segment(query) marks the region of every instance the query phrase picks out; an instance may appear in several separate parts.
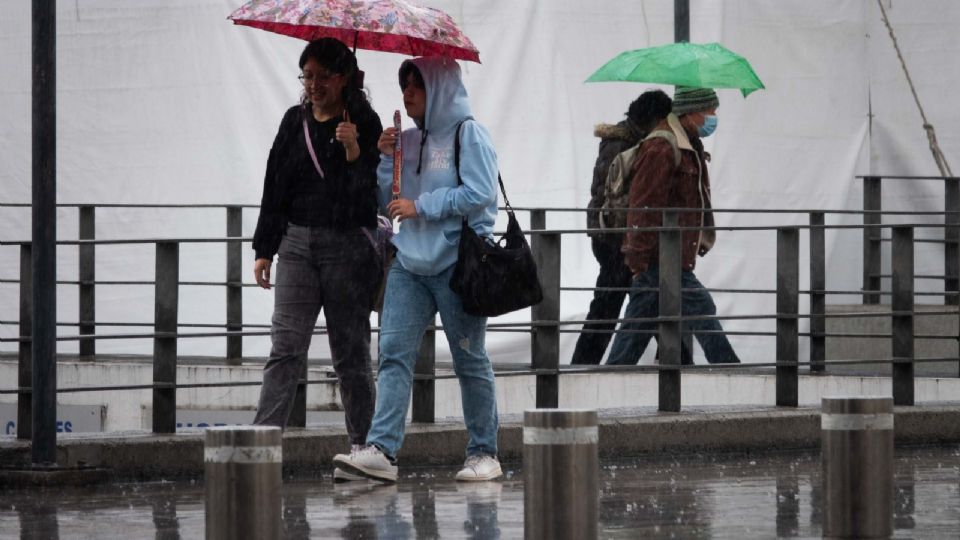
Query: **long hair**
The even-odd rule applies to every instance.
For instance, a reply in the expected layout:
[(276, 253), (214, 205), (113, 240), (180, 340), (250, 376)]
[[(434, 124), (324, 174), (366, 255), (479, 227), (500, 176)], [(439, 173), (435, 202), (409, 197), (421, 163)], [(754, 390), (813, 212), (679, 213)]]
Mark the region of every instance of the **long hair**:
[[(361, 86), (361, 77), (355, 55), (345, 44), (335, 38), (322, 38), (308, 43), (301, 54), (298, 67), (303, 68), (309, 59), (313, 59), (323, 67), (331, 72), (345, 76), (346, 80), (342, 92), (342, 99), (353, 123), (359, 125), (375, 114), (365, 92)], [(306, 110), (311, 104), (304, 89), (301, 95), (301, 103)]]

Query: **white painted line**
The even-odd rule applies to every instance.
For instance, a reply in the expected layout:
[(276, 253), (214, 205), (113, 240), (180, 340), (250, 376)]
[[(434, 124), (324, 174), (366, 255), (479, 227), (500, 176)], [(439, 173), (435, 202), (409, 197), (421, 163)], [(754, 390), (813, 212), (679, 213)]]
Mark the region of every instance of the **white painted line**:
[(257, 447), (207, 447), (204, 451), (204, 463), (230, 463), (249, 464), (272, 463), (282, 463), (282, 446), (259, 446)]
[(598, 426), (570, 428), (550, 428), (526, 427), (523, 428), (523, 443), (526, 445), (565, 445), (588, 444), (598, 444)]
[(869, 414), (833, 414), (823, 413), (821, 416), (821, 429), (832, 431), (859, 431), (894, 430), (894, 415), (891, 413)]

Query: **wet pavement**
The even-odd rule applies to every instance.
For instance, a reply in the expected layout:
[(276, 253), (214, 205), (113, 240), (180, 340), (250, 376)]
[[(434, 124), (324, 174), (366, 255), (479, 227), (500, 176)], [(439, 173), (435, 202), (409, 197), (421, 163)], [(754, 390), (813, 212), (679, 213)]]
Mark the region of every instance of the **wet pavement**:
[[(756, 455), (689, 455), (673, 459), (649, 458), (603, 462), (600, 474), (600, 538), (820, 538), (822, 528), (819, 453), (783, 453)], [(451, 479), (456, 469), (410, 469), (401, 465), (401, 481), (396, 485), (365, 483), (334, 484), (327, 478), (306, 480), (284, 479), (284, 527), (287, 538), (366, 538), (370, 539), (457, 538), (523, 538), (523, 483), (519, 464), (504, 464), (506, 476), (502, 481), (477, 484), (458, 484)], [(4, 490), (0, 495), (0, 538), (202, 538), (204, 533), (203, 482), (191, 481), (112, 484), (89, 488), (33, 490)], [(895, 478), (895, 538), (956, 538), (960, 532), (960, 445), (897, 449)]]

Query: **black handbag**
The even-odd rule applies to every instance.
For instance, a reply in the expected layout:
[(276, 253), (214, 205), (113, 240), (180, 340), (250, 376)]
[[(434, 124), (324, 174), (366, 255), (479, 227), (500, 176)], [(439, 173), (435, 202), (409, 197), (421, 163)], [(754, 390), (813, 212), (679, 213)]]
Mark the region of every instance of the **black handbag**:
[[(496, 242), (479, 236), (463, 217), (456, 265), (449, 286), (460, 297), (465, 313), (476, 316), (494, 317), (540, 303), (543, 297), (537, 269), (532, 253), (505, 193), (504, 185), (498, 172), (498, 182), (508, 214), (507, 232)], [(460, 173), (460, 125), (458, 125), (455, 140), (455, 164), (457, 172), (458, 184), (462, 184)]]

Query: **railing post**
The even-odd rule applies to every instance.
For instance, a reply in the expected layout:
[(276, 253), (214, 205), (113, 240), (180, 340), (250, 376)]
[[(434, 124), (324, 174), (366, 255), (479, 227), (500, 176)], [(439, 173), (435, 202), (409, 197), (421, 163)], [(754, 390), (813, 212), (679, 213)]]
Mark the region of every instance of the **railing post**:
[[(228, 332), (242, 332), (243, 315), (242, 310), (242, 248), (241, 241), (227, 241), (226, 250), (226, 328)], [(227, 214), (227, 237), (238, 238), (242, 236), (242, 206), (228, 206), (226, 210)], [(226, 364), (231, 365), (238, 365), (242, 363), (243, 336), (228, 336), (226, 346)]]
[[(864, 227), (863, 232), (863, 304), (879, 304), (881, 296), (878, 292), (866, 292), (870, 291), (879, 291), (881, 287), (881, 229), (876, 227)], [(881, 224), (882, 216), (878, 213), (881, 209), (881, 177), (870, 176), (863, 178), (863, 222), (865, 226)]]
[[(533, 256), (537, 266), (543, 293), (543, 301), (531, 308), (532, 322), (541, 322), (545, 325), (533, 324), (531, 345), (532, 351), (532, 370), (547, 370), (549, 373), (536, 375), (536, 408), (556, 408), (559, 404), (559, 361), (560, 275), (561, 240), (560, 234), (550, 233), (539, 233), (531, 236), (530, 244)], [(546, 230), (546, 211), (541, 209), (531, 211), (530, 224), (531, 230)]]
[(545, 410), (525, 410), (523, 430), (524, 531), (524, 538), (533, 540), (546, 539), (596, 539), (598, 534), (599, 504), (599, 471), (597, 414), (595, 410), (547, 409)]
[[(78, 274), (79, 280), (79, 335), (92, 335), (96, 333), (95, 296), (95, 244), (82, 244), (78, 246), (79, 264)], [(79, 240), (95, 240), (95, 207), (86, 205), (79, 208)], [(96, 343), (94, 339), (79, 340), (79, 355), (81, 360), (93, 360), (95, 355)]]
[[(172, 386), (176, 385), (177, 359), (177, 337), (173, 336), (155, 336), (154, 341), (154, 354), (153, 379), (154, 385), (152, 403), (152, 428), (154, 433), (174, 433), (176, 429), (176, 389)], [(158, 242), (156, 246), (155, 295), (155, 319), (154, 332), (176, 334), (178, 330), (179, 245), (176, 242)]]
[(899, 406), (914, 405), (914, 247), (913, 243), (914, 231), (912, 227), (893, 227), (892, 232), (892, 298), (891, 307), (892, 313), (893, 396), (894, 404)]
[(32, 1), (31, 19), (32, 65), (32, 178), (31, 189), (32, 273), (33, 320), (32, 329), (32, 392), (31, 463), (38, 468), (55, 465), (57, 461), (56, 407), (57, 403), (57, 287), (56, 283), (57, 261), (57, 229), (56, 206), (57, 193), (56, 156), (56, 2), (52, 0)]
[(810, 302), (810, 347), (809, 368), (811, 372), (820, 372), (825, 371), (825, 344), (826, 318), (825, 296), (826, 282), (825, 255), (825, 217), (824, 212), (810, 212), (809, 217), (810, 230), (809, 228)]
[[(436, 332), (434, 327), (435, 323), (434, 317), (434, 324), (427, 328), (421, 341), (419, 352), (414, 368), (414, 375), (411, 418), (413, 422), (428, 423), (435, 423), (435, 370)], [(421, 375), (427, 378), (416, 378)]]
[[(659, 373), (658, 406), (660, 411), (679, 412), (681, 408), (681, 375), (679, 368), (681, 361), (681, 321), (677, 319), (658, 322)], [(678, 230), (660, 230), (659, 235), (659, 316), (679, 318), (682, 313), (682, 294), (681, 289), (682, 277), (682, 232)], [(679, 214), (675, 211), (663, 211), (662, 227), (679, 227)]]
[(960, 214), (955, 213), (960, 211), (960, 178), (954, 177), (944, 178), (944, 193), (945, 226), (944, 269), (945, 273), (944, 288), (945, 293), (944, 300), (944, 305), (960, 305), (960, 296), (956, 296), (960, 289), (960, 244)]
[(778, 228), (777, 237), (777, 296), (776, 305), (777, 309), (776, 336), (776, 406), (798, 407), (798, 338), (799, 286), (799, 230), (795, 227)]
[(822, 401), (821, 428), (823, 504), (823, 538), (889, 538), (893, 532), (894, 464), (894, 422), (893, 405), (890, 398), (869, 397), (841, 398), (824, 397)]
[(30, 243), (23, 243), (20, 248), (20, 285), (19, 292), (20, 298), (19, 305), (20, 311), (19, 330), (18, 334), (22, 338), (31, 338), (31, 341), (19, 341), (18, 346), (18, 387), (31, 390), (18, 392), (17, 425), (16, 431), (18, 439), (31, 439), (32, 435), (32, 321), (33, 314), (32, 293), (32, 251)]

